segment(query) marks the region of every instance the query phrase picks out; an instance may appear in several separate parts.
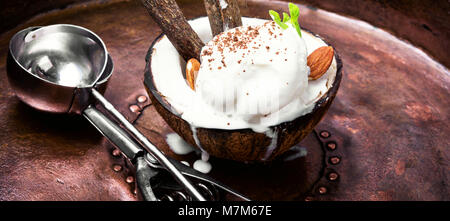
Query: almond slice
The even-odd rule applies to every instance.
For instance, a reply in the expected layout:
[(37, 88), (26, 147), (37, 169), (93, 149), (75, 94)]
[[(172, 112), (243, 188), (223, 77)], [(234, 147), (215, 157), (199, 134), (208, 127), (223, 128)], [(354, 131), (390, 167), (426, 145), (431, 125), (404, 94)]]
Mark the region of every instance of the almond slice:
[(332, 47), (330, 46), (324, 46), (317, 49), (307, 57), (307, 64), (310, 68), (310, 74), (308, 77), (309, 80), (316, 80), (318, 79), (326, 73), (332, 62), (334, 55), (334, 51)]
[(190, 89), (195, 90), (195, 81), (197, 77), (198, 72), (200, 68), (200, 63), (197, 59), (193, 58), (192, 58), (188, 60), (186, 66), (186, 78), (188, 85), (192, 88)]

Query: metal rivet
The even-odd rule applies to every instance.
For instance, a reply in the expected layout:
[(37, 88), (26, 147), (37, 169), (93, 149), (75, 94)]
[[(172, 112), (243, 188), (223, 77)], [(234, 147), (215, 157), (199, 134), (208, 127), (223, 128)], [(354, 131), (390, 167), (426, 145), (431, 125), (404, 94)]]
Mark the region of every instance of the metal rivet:
[(331, 163), (335, 165), (339, 163), (340, 163), (340, 158), (338, 157), (331, 157), (330, 160)]
[(112, 155), (116, 157), (120, 156), (121, 152), (119, 149), (115, 149), (112, 151)]
[(113, 168), (114, 171), (117, 172), (121, 171), (122, 170), (122, 166), (120, 165), (114, 165)]
[(335, 142), (331, 142), (327, 143), (327, 145), (328, 149), (333, 150), (335, 150), (337, 145)]
[(338, 178), (338, 174), (333, 172), (328, 175), (329, 180), (334, 181)]
[(325, 131), (320, 132), (320, 135), (322, 138), (326, 138), (330, 137), (330, 133), (329, 132), (324, 130)]
[(138, 97), (137, 100), (139, 103), (143, 103), (147, 101), (147, 97), (143, 95), (142, 95)]
[(319, 187), (319, 192), (320, 194), (324, 194), (327, 193), (327, 188), (325, 187)]
[(304, 201), (305, 200), (306, 201), (313, 201), (313, 198), (311, 196), (305, 197)]
[(134, 181), (134, 177), (133, 176), (129, 176), (126, 178), (126, 182), (129, 183), (133, 183)]
[(136, 113), (141, 111), (141, 108), (137, 105), (133, 104), (132, 106), (131, 104), (129, 108), (131, 112)]

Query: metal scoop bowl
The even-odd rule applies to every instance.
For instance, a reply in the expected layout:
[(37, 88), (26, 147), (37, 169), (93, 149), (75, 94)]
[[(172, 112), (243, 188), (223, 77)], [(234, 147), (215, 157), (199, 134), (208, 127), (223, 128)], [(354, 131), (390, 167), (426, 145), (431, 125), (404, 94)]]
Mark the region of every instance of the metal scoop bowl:
[[(171, 173), (174, 177), (187, 191), (195, 200), (206, 200), (182, 174), (167, 157), (118, 112), (102, 95), (106, 88), (107, 82), (113, 71), (113, 63), (102, 40), (92, 31), (79, 26), (64, 24), (58, 24), (41, 27), (31, 27), (18, 32), (11, 38), (9, 48), (7, 60), (7, 73), (9, 82), (19, 99), (34, 108), (42, 111), (54, 113), (71, 113), (80, 114), (87, 118), (98, 130), (116, 146), (133, 162), (142, 161), (138, 159), (146, 156), (145, 151), (149, 153), (165, 168)], [(127, 131), (108, 118), (93, 105), (95, 101), (99, 102)], [(153, 196), (148, 199), (155, 199)]]

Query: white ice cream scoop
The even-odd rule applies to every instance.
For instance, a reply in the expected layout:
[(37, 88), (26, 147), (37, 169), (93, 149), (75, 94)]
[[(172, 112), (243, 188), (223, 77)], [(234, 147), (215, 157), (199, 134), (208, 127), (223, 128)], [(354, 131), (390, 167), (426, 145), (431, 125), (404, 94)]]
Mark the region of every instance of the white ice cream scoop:
[(307, 50), (305, 42), (298, 34), (294, 27), (290, 26), (285, 31), (274, 22), (268, 21), (261, 25), (244, 26), (232, 29), (215, 36), (202, 50), (201, 65), (196, 82), (196, 89), (203, 101), (211, 106), (217, 111), (224, 113), (232, 118), (238, 118), (255, 123), (266, 116), (278, 111), (296, 99), (300, 97), (308, 85), (309, 68), (307, 64)]

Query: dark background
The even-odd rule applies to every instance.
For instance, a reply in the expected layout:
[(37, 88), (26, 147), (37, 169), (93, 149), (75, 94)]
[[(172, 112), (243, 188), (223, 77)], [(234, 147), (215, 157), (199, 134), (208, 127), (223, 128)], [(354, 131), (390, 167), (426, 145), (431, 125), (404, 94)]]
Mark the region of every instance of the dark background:
[[(383, 28), (397, 36), (407, 40), (424, 50), (445, 66), (450, 67), (449, 51), (450, 47), (450, 3), (446, 0), (319, 0), (293, 0), (296, 2), (313, 6), (334, 12), (351, 16), (366, 21), (379, 28)], [(10, 29), (32, 17), (37, 14), (51, 10), (63, 9), (75, 3), (90, 1), (88, 0), (0, 0), (0, 33)], [(245, 2), (251, 0), (240, 0), (241, 4), (245, 4)]]

